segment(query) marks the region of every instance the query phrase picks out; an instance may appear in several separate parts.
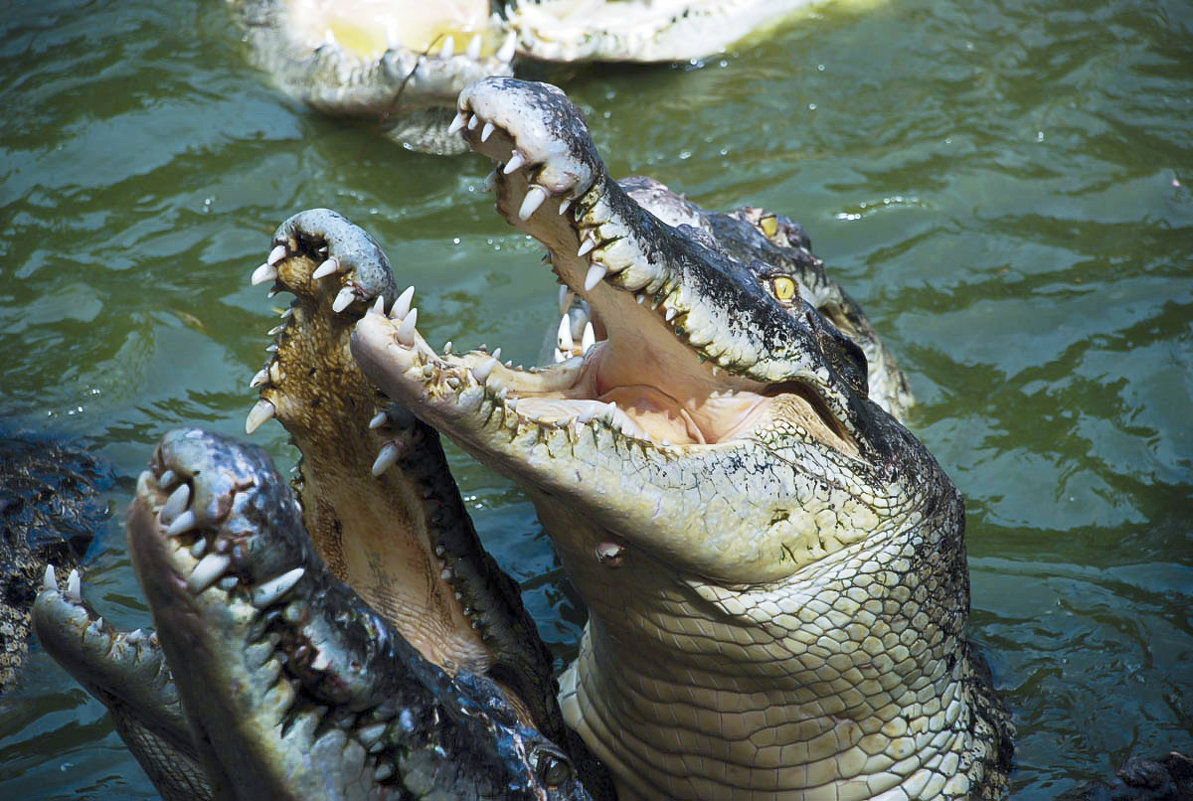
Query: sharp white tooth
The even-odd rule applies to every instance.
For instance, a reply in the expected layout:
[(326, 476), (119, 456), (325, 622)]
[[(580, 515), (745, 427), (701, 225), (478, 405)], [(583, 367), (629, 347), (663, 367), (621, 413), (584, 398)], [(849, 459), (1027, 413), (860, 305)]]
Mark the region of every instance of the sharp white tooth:
[(47, 564), (43, 577), (41, 588), (42, 591), (56, 591), (57, 589), (56, 577), (54, 568), (52, 564)]
[(286, 246), (282, 244), (277, 244), (269, 253), (266, 263), (270, 265), (275, 265), (284, 259), (287, 254)]
[(256, 268), (252, 273), (250, 277), (250, 283), (254, 286), (270, 281), (275, 280), (278, 276), (276, 266), (266, 263)]
[(486, 121), (482, 129), (480, 136), (480, 142), (486, 142), (496, 128), (491, 121)]
[(136, 646), (146, 639), (143, 629), (138, 628), (128, 633), (124, 640), (130, 645)]
[(155, 489), (156, 483), (152, 471), (145, 470), (140, 473), (138, 477), (136, 491), (137, 495), (143, 496), (147, 496)]
[(269, 345), (265, 348), (266, 352), (273, 353), (277, 353), (279, 349), (279, 345), (275, 342)]
[(395, 443), (390, 442), (385, 444), (380, 450), (371, 469), (372, 475), (376, 477), (381, 475), (394, 465), (401, 455), (401, 451)]
[(474, 130), (479, 124), (479, 118), (474, 115), (468, 119), (467, 124), (467, 128), (470, 130)]
[(521, 205), (518, 213), (519, 219), (526, 221), (542, 204), (548, 197), (546, 190), (538, 186), (531, 186), (524, 199)]
[(471, 40), (466, 51), (466, 55), (471, 61), (478, 61), (481, 55), (482, 43), (482, 36), (479, 34), (475, 34)]
[(272, 328), (267, 332), (267, 336), (273, 337), (285, 330), (286, 326), (284, 325), (280, 325)]
[(207, 547), (207, 539), (202, 537), (197, 539), (190, 549), (190, 555), (195, 559), (200, 559), (205, 554)]
[(415, 343), (415, 338), (417, 319), (418, 314), (417, 309), (411, 309), (409, 313), (402, 321), (397, 330), (397, 337), (400, 343), (409, 347), (413, 347)]
[(590, 291), (598, 285), (604, 278), (607, 272), (604, 266), (597, 264), (592, 264), (586, 275), (584, 287), (586, 291)]
[(577, 252), (577, 257), (582, 257), (593, 250), (595, 247), (595, 242), (592, 238), (585, 237), (581, 242)]
[(439, 57), (445, 60), (453, 57), (455, 44), (453, 35), (447, 35), (439, 54)]
[(514, 172), (526, 163), (521, 154), (513, 150), (510, 158), (503, 168), (503, 173), (508, 175)]
[(160, 519), (168, 525), (184, 512), (190, 501), (191, 490), (189, 484), (183, 483), (173, 491), (162, 507), (160, 513)]
[(263, 583), (254, 588), (251, 593), (251, 602), (254, 607), (264, 608), (273, 604), (283, 597), (301, 579), (305, 572), (305, 567), (297, 567), (281, 575)]
[(415, 290), (414, 286), (408, 286), (399, 296), (392, 307), (389, 315), (391, 319), (403, 319), (409, 314)]
[(512, 412), (516, 412), (518, 405), (518, 399), (515, 397), (510, 397), (505, 401), (505, 405), (508, 410)]
[(251, 434), (262, 424), (276, 415), (276, 409), (270, 401), (262, 399), (257, 402), (250, 411), (246, 419), (245, 430), (247, 434)]
[(385, 314), (385, 310), (384, 306), (385, 302), (383, 296), (378, 296), (372, 307), (370, 307), (369, 313), (378, 314), (384, 316)]
[(665, 320), (668, 322), (672, 321), (676, 315), (677, 311), (673, 306), (665, 310)]
[(473, 376), (478, 383), (483, 384), (486, 382), (493, 370), (498, 364), (498, 359), (491, 357), (480, 365), (471, 370)]
[(492, 352), (492, 357), (496, 360), (500, 360), (501, 352), (502, 354), (502, 349), (499, 347)]
[(289, 319), (293, 315), (295, 307), (291, 306), (282, 311), (279, 316), (282, 320)]
[(376, 429), (384, 425), (389, 419), (385, 411), (380, 412), (371, 419), (368, 426), (371, 429)]
[(468, 121), (468, 114), (462, 110), (457, 112), (457, 114), (453, 119), (447, 130), (448, 135), (453, 135), (464, 128)]
[(356, 295), (351, 287), (345, 287), (340, 290), (332, 304), (333, 311), (339, 313), (349, 307), (356, 299)]
[(564, 353), (558, 348), (554, 349), (553, 359), (556, 364), (564, 362), (571, 355), (565, 356)]
[(388, 724), (384, 722), (373, 723), (359, 728), (356, 733), (356, 737), (366, 749), (377, 742), (386, 731)]
[(512, 60), (515, 54), (515, 38), (513, 33), (510, 33), (496, 54), (497, 59), (503, 62), (508, 62)]
[(209, 553), (201, 559), (192, 572), (187, 582), (188, 589), (193, 593), (197, 594), (203, 592), (221, 578), (231, 562), (230, 556), (216, 553)]
[(325, 277), (336, 274), (340, 269), (340, 263), (338, 259), (334, 257), (330, 257), (321, 263), (311, 275), (311, 280), (319, 280)]
[(78, 570), (72, 569), (68, 577), (66, 594), (69, 599), (75, 602), (82, 602), (81, 591), (81, 579)]
[(574, 294), (567, 285), (560, 285), (558, 301), (560, 314), (564, 314), (570, 308), (574, 300)]
[(581, 347), (582, 352), (585, 353), (595, 344), (595, 331), (592, 323), (590, 320), (585, 326), (582, 336)]
[(178, 479), (173, 470), (165, 470), (158, 481), (158, 485), (163, 488), (167, 488), (167, 489), (177, 482)]
[(186, 510), (177, 515), (178, 516), (169, 523), (166, 533), (169, 536), (177, 536), (195, 529), (197, 524), (197, 520), (193, 510)]
[(453, 349), (453, 344), (451, 340), (446, 341), (443, 347), (443, 355), (446, 356), (452, 355)]
[(646, 300), (646, 296), (644, 295), (637, 295), (636, 300), (639, 305), (643, 305), (644, 304)]
[(268, 368), (261, 368), (253, 377), (250, 383), (250, 388), (255, 388), (264, 384), (269, 380), (269, 372)]
[(569, 198), (563, 200), (560, 204), (559, 209), (559, 214), (564, 215), (570, 207), (572, 200)]
[(574, 346), (574, 341), (571, 330), (571, 323), (569, 315), (564, 313), (559, 324), (557, 334), (558, 349), (565, 351), (571, 350)]

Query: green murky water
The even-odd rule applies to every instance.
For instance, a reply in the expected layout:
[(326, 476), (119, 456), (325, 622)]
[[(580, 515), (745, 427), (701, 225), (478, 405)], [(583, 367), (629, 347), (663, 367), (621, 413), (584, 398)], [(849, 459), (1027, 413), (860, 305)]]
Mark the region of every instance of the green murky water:
[[(555, 75), (585, 108), (613, 174), (650, 173), (712, 208), (754, 203), (785, 211), (805, 223), (819, 252), (869, 312), (908, 370), (920, 403), (911, 421), (968, 496), (974, 637), (987, 651), (1019, 725), (1015, 798), (1046, 799), (1081, 778), (1106, 774), (1126, 756), (1193, 748), (1193, 408), (1193, 8), (1184, 2), (895, 0), (874, 10), (828, 12), (700, 69), (608, 69)], [(247, 378), (262, 364), (270, 302), (246, 281), (275, 225), (294, 211), (318, 205), (335, 207), (372, 230), (420, 293), (420, 325), (432, 342), (500, 343), (515, 360), (531, 360), (553, 318), (554, 292), (533, 246), (495, 216), (479, 186), (489, 166), (479, 157), (445, 160), (406, 154), (359, 129), (321, 119), (282, 98), (248, 65), (220, 2), (6, 3), (0, 45), (3, 122), (0, 138), (0, 413), (22, 426), (88, 437), (124, 477), (112, 500), (117, 520), (154, 442), (170, 427), (197, 423), (238, 435), (252, 400)], [(0, 706), (0, 787), (12, 798), (150, 798), (153, 791), (95, 704), (40, 652), (26, 683)], [(453, 460), (483, 536), (520, 581), (545, 635), (565, 656), (579, 626), (530, 506), (506, 481), (458, 456)], [(115, 521), (91, 553), (88, 596), (121, 625), (147, 622)], [(284, 435), (273, 423), (254, 436), (289, 464)]]

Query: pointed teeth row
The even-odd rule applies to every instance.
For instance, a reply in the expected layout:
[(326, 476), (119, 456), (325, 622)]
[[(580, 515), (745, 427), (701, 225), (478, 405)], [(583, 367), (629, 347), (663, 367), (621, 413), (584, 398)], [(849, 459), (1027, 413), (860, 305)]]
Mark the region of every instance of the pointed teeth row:
[(73, 602), (82, 603), (81, 586), (81, 578), (78, 569), (72, 569), (68, 577), (66, 593), (66, 597)]
[(369, 429), (376, 429), (385, 425), (388, 420), (388, 416), (386, 412), (382, 411), (376, 414), (370, 421), (368, 425)]
[(272, 605), (277, 602), (290, 591), (305, 574), (305, 567), (297, 567), (257, 586), (251, 592), (250, 601), (254, 607), (261, 609)]
[(578, 349), (572, 331), (572, 319), (566, 312), (561, 318), (557, 333), (557, 341), (554, 353), (554, 362), (559, 363), (579, 355), (585, 355), (596, 343), (595, 329), (591, 320), (587, 321), (584, 327)]
[(250, 411), (246, 419), (245, 428), (246, 434), (251, 434), (265, 422), (276, 415), (276, 407), (269, 401), (261, 398), (253, 407)]
[(43, 575), (43, 579), (41, 587), (42, 591), (57, 591), (57, 583), (55, 570), (52, 564), (48, 564)]
[(273, 247), (267, 257), (266, 264), (273, 266), (282, 261), (287, 256), (287, 247), (283, 244), (278, 244)]

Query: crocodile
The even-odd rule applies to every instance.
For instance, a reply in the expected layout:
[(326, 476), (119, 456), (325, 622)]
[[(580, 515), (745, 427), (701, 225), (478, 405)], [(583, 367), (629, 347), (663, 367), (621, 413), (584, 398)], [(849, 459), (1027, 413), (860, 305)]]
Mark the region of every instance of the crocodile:
[(403, 0), (357, 0), (347, 3), (324, 0), (228, 0), (229, 7), (242, 29), (254, 64), (270, 73), (285, 92), (316, 109), (332, 115), (380, 120), (387, 136), (413, 150), (443, 154), (465, 152), (465, 142), (446, 133), (458, 92), (467, 84), (484, 76), (512, 76), (516, 62), (531, 60), (562, 63), (687, 61), (713, 55), (752, 35), (759, 35), (817, 0), (584, 0), (464, 0), (430, 5)]
[(580, 799), (589, 798), (556, 745), (523, 724), (498, 684), (463, 669), (453, 676), (420, 655), (416, 648), (323, 564), (304, 528), (300, 505), (262, 450), (197, 428), (168, 432), (156, 449), (150, 469), (142, 473), (128, 519), (129, 550), (192, 731), (194, 743), (215, 798), (443, 798)]
[(27, 654), (27, 642), (31, 627), (30, 614), (41, 575), (48, 562), (72, 566), (81, 560), (89, 544), (108, 518), (108, 507), (101, 494), (112, 485), (113, 475), (109, 465), (84, 450), (48, 437), (2, 431), (0, 435), (0, 696), (16, 685)]
[[(437, 433), (379, 395), (365, 380), (348, 353), (348, 334), (368, 303), (408, 305), (414, 292), (397, 293), (390, 264), (371, 237), (333, 212), (316, 209), (293, 216), (280, 227), (274, 239), (290, 244), (285, 257), (277, 248), (252, 276), (253, 283), (273, 282), (271, 293), (285, 290), (295, 295), (274, 331), (268, 363), (250, 382), (261, 396), (245, 424), (250, 433), (271, 416), (279, 419), (302, 454), (293, 483), (312, 546), (339, 586), (349, 581), (357, 594), (423, 659), (455, 680), (490, 683), (498, 694), (485, 704), (513, 711), (522, 729), (541, 741), (532, 756), (538, 782), (590, 787), (591, 794), (575, 789), (553, 797), (609, 797), (609, 780), (561, 720), (550, 654), (521, 603), (517, 586), (482, 548), (449, 471)], [(218, 794), (205, 779), (188, 723), (180, 723), (178, 688), (155, 633), (114, 631), (81, 603), (78, 577), (72, 574), (65, 593), (42, 592), (34, 618), (45, 649), (110, 709), (118, 731), (160, 792), (170, 801), (200, 801)], [(454, 797), (483, 797), (490, 787), (473, 777), (451, 786)], [(175, 531), (194, 524), (194, 518), (175, 506), (165, 505), (165, 520)], [(308, 789), (300, 775), (285, 791), (298, 795), (325, 791)], [(400, 768), (379, 785), (405, 780), (406, 768)], [(259, 753), (296, 748), (298, 743), (279, 742)], [(230, 448), (229, 443), (200, 441), (190, 447)], [(477, 758), (466, 751), (450, 758), (473, 763)], [(215, 679), (206, 680), (203, 687), (223, 686)]]
[(354, 328), (350, 348), (366, 375), (393, 399), (524, 489), (590, 613), (577, 659), (560, 679), (565, 719), (612, 772), (620, 799), (998, 798), (1004, 793), (1012, 751), (1010, 722), (983, 662), (965, 639), (969, 600), (962, 497), (924, 445), (868, 396), (868, 364), (862, 350), (799, 293), (782, 300), (764, 289), (734, 255), (710, 238), (661, 222), (609, 177), (577, 108), (555, 86), (488, 77), (462, 91), (452, 125), (474, 150), (493, 159), (498, 212), (545, 245), (556, 278), (587, 303), (603, 338), (581, 355), (542, 370), (513, 368), (487, 352), (439, 353), (419, 334), (415, 314), (366, 314)]

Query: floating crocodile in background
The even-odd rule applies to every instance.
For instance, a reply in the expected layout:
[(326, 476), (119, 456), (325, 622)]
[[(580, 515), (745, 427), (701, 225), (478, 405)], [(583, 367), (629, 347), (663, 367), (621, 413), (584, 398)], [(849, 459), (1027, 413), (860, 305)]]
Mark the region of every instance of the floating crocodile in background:
[(496, 160), (497, 208), (509, 221), (548, 246), (555, 274), (589, 305), (606, 338), (581, 358), (539, 372), (508, 368), (487, 353), (439, 354), (419, 336), (414, 320), (368, 313), (353, 331), (352, 354), (383, 391), (525, 489), (590, 613), (579, 657), (561, 680), (564, 715), (616, 777), (619, 798), (994, 798), (1003, 793), (1011, 756), (1010, 723), (965, 637), (969, 600), (962, 498), (926, 448), (867, 396), (867, 364), (859, 349), (798, 294), (782, 302), (750, 280), (742, 264), (706, 238), (661, 224), (608, 177), (577, 109), (554, 86), (488, 78), (463, 91), (453, 129), (463, 130), (471, 146)]
[(78, 563), (109, 512), (99, 493), (111, 486), (113, 478), (110, 468), (93, 456), (44, 437), (33, 437), (0, 432), (0, 695), (12, 687), (23, 664), (30, 627), (30, 613), (46, 563), (70, 566)]
[(446, 133), (458, 93), (467, 84), (484, 76), (512, 76), (514, 58), (559, 62), (627, 61), (642, 62), (687, 61), (720, 52), (747, 36), (767, 30), (816, 0), (543, 0), (514, 3), (506, 0), (457, 0), (447, 3), (420, 3), (413, 0), (356, 0), (346, 3), (323, 0), (228, 0), (231, 10), (241, 24), (256, 64), (274, 75), (284, 91), (319, 110), (333, 115), (382, 119), (390, 137), (415, 150), (442, 153), (465, 152), (463, 141)]

